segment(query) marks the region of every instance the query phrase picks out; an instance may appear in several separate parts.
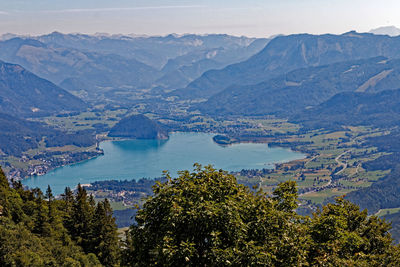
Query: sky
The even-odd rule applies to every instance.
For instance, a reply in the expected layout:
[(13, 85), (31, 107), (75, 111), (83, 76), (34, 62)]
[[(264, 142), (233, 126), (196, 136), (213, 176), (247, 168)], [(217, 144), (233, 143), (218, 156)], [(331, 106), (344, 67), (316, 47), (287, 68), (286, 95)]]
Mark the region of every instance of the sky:
[(394, 0), (0, 0), (0, 34), (7, 33), (36, 35), (49, 33), (55, 31), (66, 33), (73, 33), (77, 32), (90, 34), (97, 33), (152, 35), (195, 33), (199, 34), (216, 33), (225, 33), (239, 36), (264, 37), (279, 34), (310, 33), (315, 34), (331, 33), (338, 34), (353, 30), (364, 32), (376, 27), (392, 25), (400, 27), (400, 0)]

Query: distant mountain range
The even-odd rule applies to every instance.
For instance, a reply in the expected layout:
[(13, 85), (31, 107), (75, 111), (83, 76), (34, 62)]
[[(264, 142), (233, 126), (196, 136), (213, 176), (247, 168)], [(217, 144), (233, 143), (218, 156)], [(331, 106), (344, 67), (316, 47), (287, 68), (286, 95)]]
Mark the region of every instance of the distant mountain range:
[(380, 27), (372, 30), (369, 32), (374, 34), (381, 35), (388, 35), (393, 37), (394, 36), (399, 36), (400, 34), (400, 29), (394, 26), (386, 26), (384, 27)]
[(180, 36), (170, 35), (162, 37), (94, 36), (78, 34), (63, 34), (55, 32), (51, 34), (37, 37), (27, 37), (5, 38), (0, 43), (0, 59), (12, 63), (19, 64), (30, 71), (61, 86), (86, 100), (95, 101), (118, 100), (118, 97), (113, 97), (111, 92), (123, 91), (132, 93), (139, 89), (150, 89), (154, 87), (173, 89), (184, 87), (209, 69), (222, 68), (230, 64), (246, 59), (261, 50), (269, 40), (223, 35), (188, 35)]
[[(142, 86), (147, 86), (151, 81), (151, 76), (155, 69), (134, 59), (128, 59), (118, 55), (104, 54), (85, 52), (70, 48), (54, 47), (33, 39), (27, 39), (15, 38), (0, 43), (0, 58), (6, 61), (19, 64), (36, 74), (57, 84), (59, 84), (69, 90), (76, 93), (83, 90), (88, 94), (97, 94), (102, 88), (113, 87), (113, 88), (124, 85), (130, 85), (134, 88)], [(82, 87), (73, 87), (78, 84)]]
[(87, 108), (86, 103), (52, 83), (33, 74), (19, 65), (11, 64), (0, 61), (0, 112), (11, 114), (14, 116), (28, 117), (55, 114), (67, 111), (81, 111)]
[[(227, 51), (236, 51), (230, 55), (229, 60), (233, 57), (243, 57), (250, 56), (264, 47), (268, 39), (261, 39), (231, 36), (223, 34), (197, 35), (193, 34), (181, 35), (172, 34), (165, 36), (137, 37), (133, 36), (118, 36), (71, 34), (63, 34), (58, 32), (54, 32), (48, 35), (41, 36), (34, 38), (41, 42), (54, 47), (72, 48), (84, 51), (88, 51), (109, 54), (113, 54), (122, 56), (126, 58), (133, 58), (157, 69), (161, 69), (169, 60), (195, 52), (221, 48)], [(240, 52), (243, 48), (249, 50), (249, 54), (247, 55)], [(253, 44), (257, 39), (258, 41)]]
[(369, 58), (379, 56), (384, 56), (390, 58), (395, 58), (400, 56), (400, 37), (391, 37), (383, 35), (377, 35), (366, 33), (362, 34), (354, 32), (349, 32), (342, 35), (312, 35), (306, 34), (283, 36), (279, 36), (269, 42), (263, 50), (245, 61), (236, 64), (230, 65), (220, 70), (211, 70), (206, 72), (199, 78), (192, 82), (184, 89), (177, 90), (170, 94), (186, 98), (209, 98), (227, 88), (232, 86), (251, 85), (260, 83), (297, 69), (325, 65), (345, 61)]
[[(348, 92), (361, 92), (372, 93), (399, 88), (400, 72), (400, 62), (395, 58), (400, 58), (400, 37), (393, 37), (368, 33), (349, 32), (342, 35), (316, 35), (302, 34), (286, 36), (278, 36), (271, 41), (267, 39), (257, 39), (224, 35), (194, 35), (153, 37), (110, 36), (100, 35), (64, 34), (56, 33), (37, 37), (12, 38), (12, 35), (0, 42), (0, 58), (17, 63), (36, 74), (55, 83), (86, 100), (102, 103), (109, 101), (123, 102), (134, 98), (135, 90), (145, 90), (165, 96), (177, 96), (183, 99), (193, 100), (206, 99), (203, 103), (193, 104), (192, 109), (198, 109), (205, 114), (221, 116), (230, 115), (260, 115), (273, 114), (283, 117), (291, 117), (317, 107), (337, 94)], [(65, 110), (85, 107), (85, 104), (55, 85), (37, 77), (28, 86), (26, 78), (16, 79), (17, 67), (12, 72), (3, 72), (4, 88), (1, 97), (3, 111), (7, 110), (27, 116), (61, 112)], [(22, 91), (18, 102), (10, 99), (18, 90), (10, 89), (11, 84)], [(52, 94), (37, 91), (48, 89), (50, 85), (54, 89)], [(57, 101), (45, 101), (44, 95)], [(48, 86), (34, 84), (40, 81)], [(226, 65), (240, 60), (244, 61), (226, 66)], [(184, 89), (172, 90), (186, 85)], [(7, 79), (18, 81), (11, 83)]]

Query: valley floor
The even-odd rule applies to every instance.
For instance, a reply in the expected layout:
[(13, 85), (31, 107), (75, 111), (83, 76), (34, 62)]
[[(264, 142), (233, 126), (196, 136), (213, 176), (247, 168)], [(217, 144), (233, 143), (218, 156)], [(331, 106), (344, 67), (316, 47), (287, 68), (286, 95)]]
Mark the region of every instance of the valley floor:
[[(299, 126), (280, 119), (268, 116), (264, 117), (243, 118), (237, 117), (214, 118), (203, 116), (193, 112), (183, 119), (179, 116), (161, 116), (155, 113), (147, 113), (147, 115), (158, 120), (171, 130), (177, 131), (200, 132), (210, 132), (229, 137), (233, 142), (258, 142), (267, 143), (271, 146), (287, 147), (293, 150), (305, 153), (307, 158), (286, 163), (277, 163), (274, 170), (244, 170), (234, 173), (240, 182), (272, 192), (281, 181), (293, 180), (297, 182), (300, 195), (301, 204), (308, 213), (337, 196), (341, 196), (370, 185), (386, 175), (390, 171), (368, 171), (363, 168), (363, 164), (387, 154), (370, 145), (367, 141), (368, 138), (388, 134), (387, 130), (375, 129), (364, 127), (345, 127), (339, 131), (332, 131), (316, 130), (303, 133)], [(21, 179), (30, 175), (39, 175), (57, 167), (78, 162), (98, 155), (102, 153), (96, 146), (86, 147), (67, 146), (50, 148), (43, 145), (38, 149), (24, 152), (22, 157), (2, 157), (0, 163), (11, 178)], [(56, 116), (43, 118), (41, 121), (65, 131), (76, 131), (90, 129), (97, 129), (97, 140), (105, 140), (107, 131), (121, 118), (139, 112), (142, 106), (137, 109), (116, 109), (99, 111), (95, 110), (64, 117)], [(107, 190), (99, 190), (98, 192), (92, 191), (99, 199), (107, 197), (113, 201), (114, 208), (121, 211), (129, 209), (136, 204), (140, 204), (142, 198), (149, 192), (127, 192)], [(386, 210), (382, 210), (378, 215), (386, 215)]]

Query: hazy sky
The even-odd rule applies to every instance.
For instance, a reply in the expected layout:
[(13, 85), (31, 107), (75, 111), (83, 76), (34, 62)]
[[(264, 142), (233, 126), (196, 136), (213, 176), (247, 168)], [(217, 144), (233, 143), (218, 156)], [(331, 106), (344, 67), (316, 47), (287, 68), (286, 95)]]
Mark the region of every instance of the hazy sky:
[(9, 0), (8, 0), (0, 0), (0, 33), (32, 34), (33, 35), (58, 31), (66, 33), (74, 32), (91, 33), (101, 32), (114, 33), (129, 33), (155, 35), (161, 35), (169, 33), (225, 33), (237, 35), (258, 36), (268, 36), (276, 34), (285, 34), (305, 32), (312, 33), (341, 33), (353, 30), (364, 32), (376, 27), (388, 25), (400, 26), (400, 0), (394, 0)]

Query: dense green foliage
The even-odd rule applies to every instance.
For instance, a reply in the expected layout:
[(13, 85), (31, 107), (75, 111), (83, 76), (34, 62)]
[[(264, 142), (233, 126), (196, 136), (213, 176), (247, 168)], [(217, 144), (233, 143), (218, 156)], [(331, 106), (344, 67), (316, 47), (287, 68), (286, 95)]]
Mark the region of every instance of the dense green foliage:
[(67, 189), (61, 200), (56, 200), (52, 194), (49, 186), (45, 196), (40, 190), (36, 189), (29, 191), (23, 189), (21, 183), (13, 183), (13, 188), (10, 187), (2, 171), (0, 169), (0, 266), (99, 266), (103, 265), (108, 266), (118, 265), (119, 259), (119, 244), (116, 226), (112, 215), (112, 211), (107, 200), (96, 204), (93, 199), (87, 196), (86, 191), (79, 186), (77, 194), (73, 194), (71, 190)]
[[(145, 196), (152, 195), (152, 187), (157, 181), (162, 182), (166, 180), (163, 178), (151, 179), (145, 178), (137, 180), (121, 180), (97, 181), (91, 184), (91, 186), (86, 189), (90, 192), (105, 192), (111, 193), (110, 199), (116, 201), (120, 201), (123, 199), (125, 203), (133, 204), (136, 203), (142, 203)], [(136, 209), (127, 208), (123, 210), (114, 210), (113, 214), (116, 220), (116, 223), (119, 228), (127, 227), (131, 226), (134, 221), (134, 217), (136, 213)], [(123, 197), (119, 194), (122, 192), (123, 193)]]
[(368, 218), (366, 210), (361, 212), (357, 206), (341, 198), (314, 214), (312, 218), (299, 216), (293, 211), (297, 206), (297, 190), (294, 182), (281, 183), (271, 196), (261, 192), (255, 192), (244, 186), (237, 183), (235, 177), (223, 171), (218, 171), (208, 167), (197, 166), (195, 172), (191, 173), (187, 171), (181, 172), (178, 179), (170, 179), (164, 183), (158, 183), (154, 188), (154, 195), (148, 198), (142, 209), (138, 211), (136, 218), (137, 224), (131, 227), (127, 237), (123, 260), (126, 266), (151, 266), (155, 265), (172, 266), (294, 266), (396, 266), (400, 263), (398, 255), (398, 248), (392, 245), (392, 238), (388, 233), (389, 225), (374, 216)]
[(114, 137), (120, 137), (140, 139), (168, 139), (168, 133), (162, 126), (145, 116), (141, 114), (135, 115), (127, 117), (123, 119), (114, 126), (109, 132), (109, 136)]
[(396, 266), (400, 265), (399, 248), (393, 245), (388, 224), (374, 216), (368, 217), (366, 210), (361, 212), (357, 206), (339, 197), (335, 203), (326, 205), (311, 217), (300, 216), (294, 211), (298, 207), (296, 183), (291, 181), (280, 184), (271, 196), (261, 191), (257, 192), (237, 183), (235, 177), (224, 171), (198, 165), (194, 172), (184, 171), (175, 180), (168, 176), (165, 182), (156, 181), (153, 194), (136, 213), (136, 223), (131, 226), (122, 245), (119, 241), (111, 208), (107, 200), (96, 203), (80, 185), (75, 194), (67, 187), (61, 199), (55, 199), (49, 186), (45, 194), (38, 190), (24, 190), (20, 183), (14, 182), (12, 188), (1, 171), (0, 176), (0, 266), (152, 266), (156, 265), (167, 266)]

